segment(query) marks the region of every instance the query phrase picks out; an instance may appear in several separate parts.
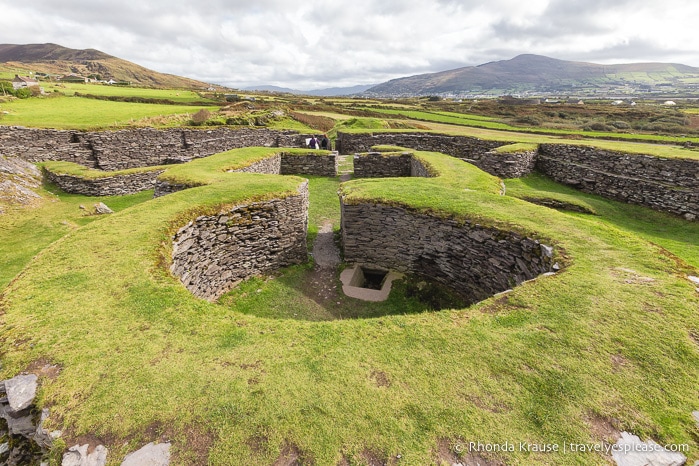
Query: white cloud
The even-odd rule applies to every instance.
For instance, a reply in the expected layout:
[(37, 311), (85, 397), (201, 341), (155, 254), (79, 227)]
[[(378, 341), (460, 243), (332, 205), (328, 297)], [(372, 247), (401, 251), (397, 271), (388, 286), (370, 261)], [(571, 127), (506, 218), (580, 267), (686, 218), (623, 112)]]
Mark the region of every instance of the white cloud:
[(197, 1), (173, 0), (102, 2), (82, 0), (36, 0), (4, 4), (0, 24), (0, 43), (33, 43), (52, 42), (72, 48), (94, 48), (159, 71), (236, 86), (265, 83), (302, 89), (376, 83), (398, 77), (511, 58), (521, 53), (536, 53), (563, 59), (594, 61), (601, 63), (647, 61), (678, 62), (699, 67), (699, 39), (694, 33), (694, 19), (699, 17), (699, 3), (680, 0), (622, 0), (615, 2), (604, 0), (423, 0), (350, 1), (322, 0), (211, 0)]

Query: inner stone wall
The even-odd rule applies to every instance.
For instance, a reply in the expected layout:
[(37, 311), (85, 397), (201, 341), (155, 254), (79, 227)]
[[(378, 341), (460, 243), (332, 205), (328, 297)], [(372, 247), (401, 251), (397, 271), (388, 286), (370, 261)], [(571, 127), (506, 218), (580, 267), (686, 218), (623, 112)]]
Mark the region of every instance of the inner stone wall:
[(150, 189), (154, 189), (157, 176), (165, 170), (155, 170), (146, 172), (100, 178), (84, 178), (72, 175), (54, 173), (44, 168), (43, 173), (46, 180), (56, 185), (65, 192), (90, 196), (110, 196), (131, 194)]
[(32, 128), (0, 126), (0, 155), (19, 157), (30, 162), (53, 160), (71, 161), (91, 168), (114, 170), (185, 162), (236, 148), (255, 146), (280, 147), (304, 147), (304, 137), (293, 131), (279, 131), (264, 129), (238, 129), (222, 128), (201, 130), (193, 129), (159, 129), (145, 128), (110, 131), (90, 132), (36, 129)]
[(172, 264), (170, 270), (193, 294), (203, 299), (214, 300), (248, 277), (307, 261), (307, 247), (306, 242), (308, 203), (308, 185), (306, 181), (299, 187), (298, 194), (281, 199), (236, 206), (230, 210), (211, 216), (201, 216), (178, 230), (173, 239)]
[(651, 156), (619, 153), (586, 146), (575, 146), (559, 144), (541, 144), (536, 163), (536, 170), (560, 182), (572, 186), (585, 192), (593, 193), (624, 202), (642, 205), (658, 210), (684, 216), (687, 220), (696, 220), (699, 216), (699, 160), (681, 159), (671, 159)]
[(495, 156), (490, 152), (497, 147), (512, 144), (508, 142), (490, 141), (470, 137), (420, 133), (339, 133), (336, 142), (336, 147), (340, 154), (349, 154), (369, 152), (373, 146), (386, 145), (404, 147), (424, 151), (440, 152), (466, 161), (493, 175), (503, 177), (513, 171), (524, 172), (527, 168), (512, 168), (518, 164), (533, 167), (531, 160), (521, 160), (521, 157), (515, 154), (499, 154)]
[(369, 266), (406, 272), (439, 282), (453, 289), (471, 304), (506, 290), (546, 272), (550, 272), (553, 267), (552, 248), (513, 232), (499, 230), (469, 223), (462, 225), (453, 220), (447, 220), (409, 211), (403, 208), (372, 203), (346, 204), (341, 199), (342, 219), (342, 239), (345, 261)]
[(432, 177), (426, 167), (410, 153), (395, 154), (376, 152), (370, 152), (366, 154), (356, 154), (354, 157), (354, 171), (353, 178), (375, 178), (398, 177)]

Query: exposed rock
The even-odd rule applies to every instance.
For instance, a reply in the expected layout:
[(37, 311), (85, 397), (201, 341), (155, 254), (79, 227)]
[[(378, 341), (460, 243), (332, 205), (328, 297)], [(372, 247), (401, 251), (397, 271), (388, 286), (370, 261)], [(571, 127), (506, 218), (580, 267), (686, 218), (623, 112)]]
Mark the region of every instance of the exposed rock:
[(687, 459), (683, 454), (666, 450), (652, 440), (643, 443), (638, 437), (627, 432), (622, 432), (621, 437), (617, 442), (611, 455), (618, 466), (681, 466), (685, 464)]
[(30, 406), (36, 396), (37, 384), (37, 376), (33, 374), (21, 375), (5, 381), (5, 390), (7, 394), (8, 402), (11, 409), (16, 412), (23, 410)]
[(699, 428), (699, 411), (694, 411), (692, 414), (696, 423), (698, 428)]
[(91, 451), (88, 444), (77, 445), (70, 447), (66, 453), (64, 453), (61, 466), (103, 466), (106, 464), (108, 451), (103, 445), (99, 445)]
[(109, 207), (104, 204), (104, 203), (101, 202), (94, 205), (96, 215), (97, 214), (108, 214), (115, 213)]
[(164, 443), (158, 444), (150, 443), (137, 451), (129, 454), (126, 456), (120, 466), (168, 466), (170, 461), (170, 443)]

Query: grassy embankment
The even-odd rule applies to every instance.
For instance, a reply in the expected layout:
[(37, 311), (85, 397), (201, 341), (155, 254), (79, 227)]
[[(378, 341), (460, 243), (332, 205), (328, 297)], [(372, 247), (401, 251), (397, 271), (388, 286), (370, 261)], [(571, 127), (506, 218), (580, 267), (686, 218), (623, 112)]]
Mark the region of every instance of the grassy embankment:
[[(490, 299), (466, 309), (324, 322), (264, 318), (239, 311), (244, 296), (235, 296), (224, 305), (197, 300), (163, 269), (172, 229), (203, 212), (218, 210), (221, 206), (292, 192), (301, 180), (291, 177), (216, 173), (214, 183), (139, 204), (74, 230), (39, 253), (3, 293), (2, 377), (11, 376), (38, 360), (59, 365), (59, 377), (41, 379), (40, 402), (52, 406), (51, 425), (65, 429), (69, 440), (89, 433), (108, 441), (115, 464), (125, 452), (158, 438), (172, 438), (177, 462), (201, 465), (209, 447), (212, 464), (271, 464), (285, 452), (298, 454), (305, 463), (336, 464), (344, 458), (357, 464), (371, 457), (387, 461), (399, 455), (407, 465), (446, 461), (438, 446), (449, 445), (453, 455), (464, 442), (601, 442), (609, 426), (668, 443), (690, 444), (690, 462), (699, 457), (691, 414), (699, 397), (698, 296), (684, 275), (692, 270), (682, 261), (641, 238), (655, 233), (628, 219), (617, 229), (611, 209), (619, 204), (583, 197), (600, 216), (561, 213), (498, 194), (496, 180), (460, 161), (436, 154), (417, 154), (443, 175), (430, 179), (355, 180), (341, 187), (349, 201), (380, 201), (531, 233), (555, 245), (565, 270), (555, 276), (527, 283), (504, 297)], [(599, 464), (602, 458), (592, 453), (563, 454), (518, 452), (495, 455), (509, 464)], [(696, 264), (697, 229), (682, 229), (686, 222), (659, 214), (690, 247), (676, 253)], [(259, 280), (248, 294), (266, 293), (281, 280)], [(524, 180), (518, 190), (544, 191), (547, 186)], [(187, 164), (176, 167), (186, 176)]]

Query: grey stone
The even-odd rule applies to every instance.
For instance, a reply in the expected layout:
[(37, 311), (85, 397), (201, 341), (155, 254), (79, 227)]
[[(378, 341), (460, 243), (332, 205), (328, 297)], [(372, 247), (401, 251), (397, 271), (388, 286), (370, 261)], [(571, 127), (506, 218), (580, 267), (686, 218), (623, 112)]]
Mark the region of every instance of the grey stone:
[(0, 418), (5, 419), (10, 434), (15, 435), (20, 435), (28, 438), (35, 433), (36, 426), (34, 425), (32, 413), (29, 409), (17, 412), (12, 410), (10, 406), (4, 406), (0, 405)]
[(102, 445), (95, 447), (93, 451), (89, 453), (89, 447), (88, 443), (83, 445), (75, 445), (69, 448), (67, 452), (63, 456), (61, 466), (104, 466), (107, 461), (108, 450)]
[(5, 443), (0, 444), (0, 455), (9, 451), (9, 443), (5, 442)]
[(131, 453), (126, 456), (120, 466), (168, 466), (170, 461), (170, 443), (166, 443), (156, 444), (151, 442), (135, 452)]
[(696, 423), (698, 428), (699, 428), (699, 411), (694, 411), (692, 414), (694, 419)]
[(7, 395), (9, 406), (15, 411), (19, 411), (23, 410), (31, 405), (36, 395), (37, 385), (37, 376), (33, 374), (21, 375), (5, 381), (5, 388)]
[(617, 442), (611, 455), (618, 466), (683, 466), (686, 462), (687, 458), (680, 453), (668, 451), (650, 439), (644, 443), (636, 436), (627, 432), (622, 432), (621, 437)]
[(692, 282), (697, 285), (699, 285), (699, 277), (693, 276), (688, 276), (687, 278)]
[(103, 203), (101, 202), (94, 205), (96, 215), (97, 214), (109, 214), (114, 213), (112, 209), (111, 209)]

